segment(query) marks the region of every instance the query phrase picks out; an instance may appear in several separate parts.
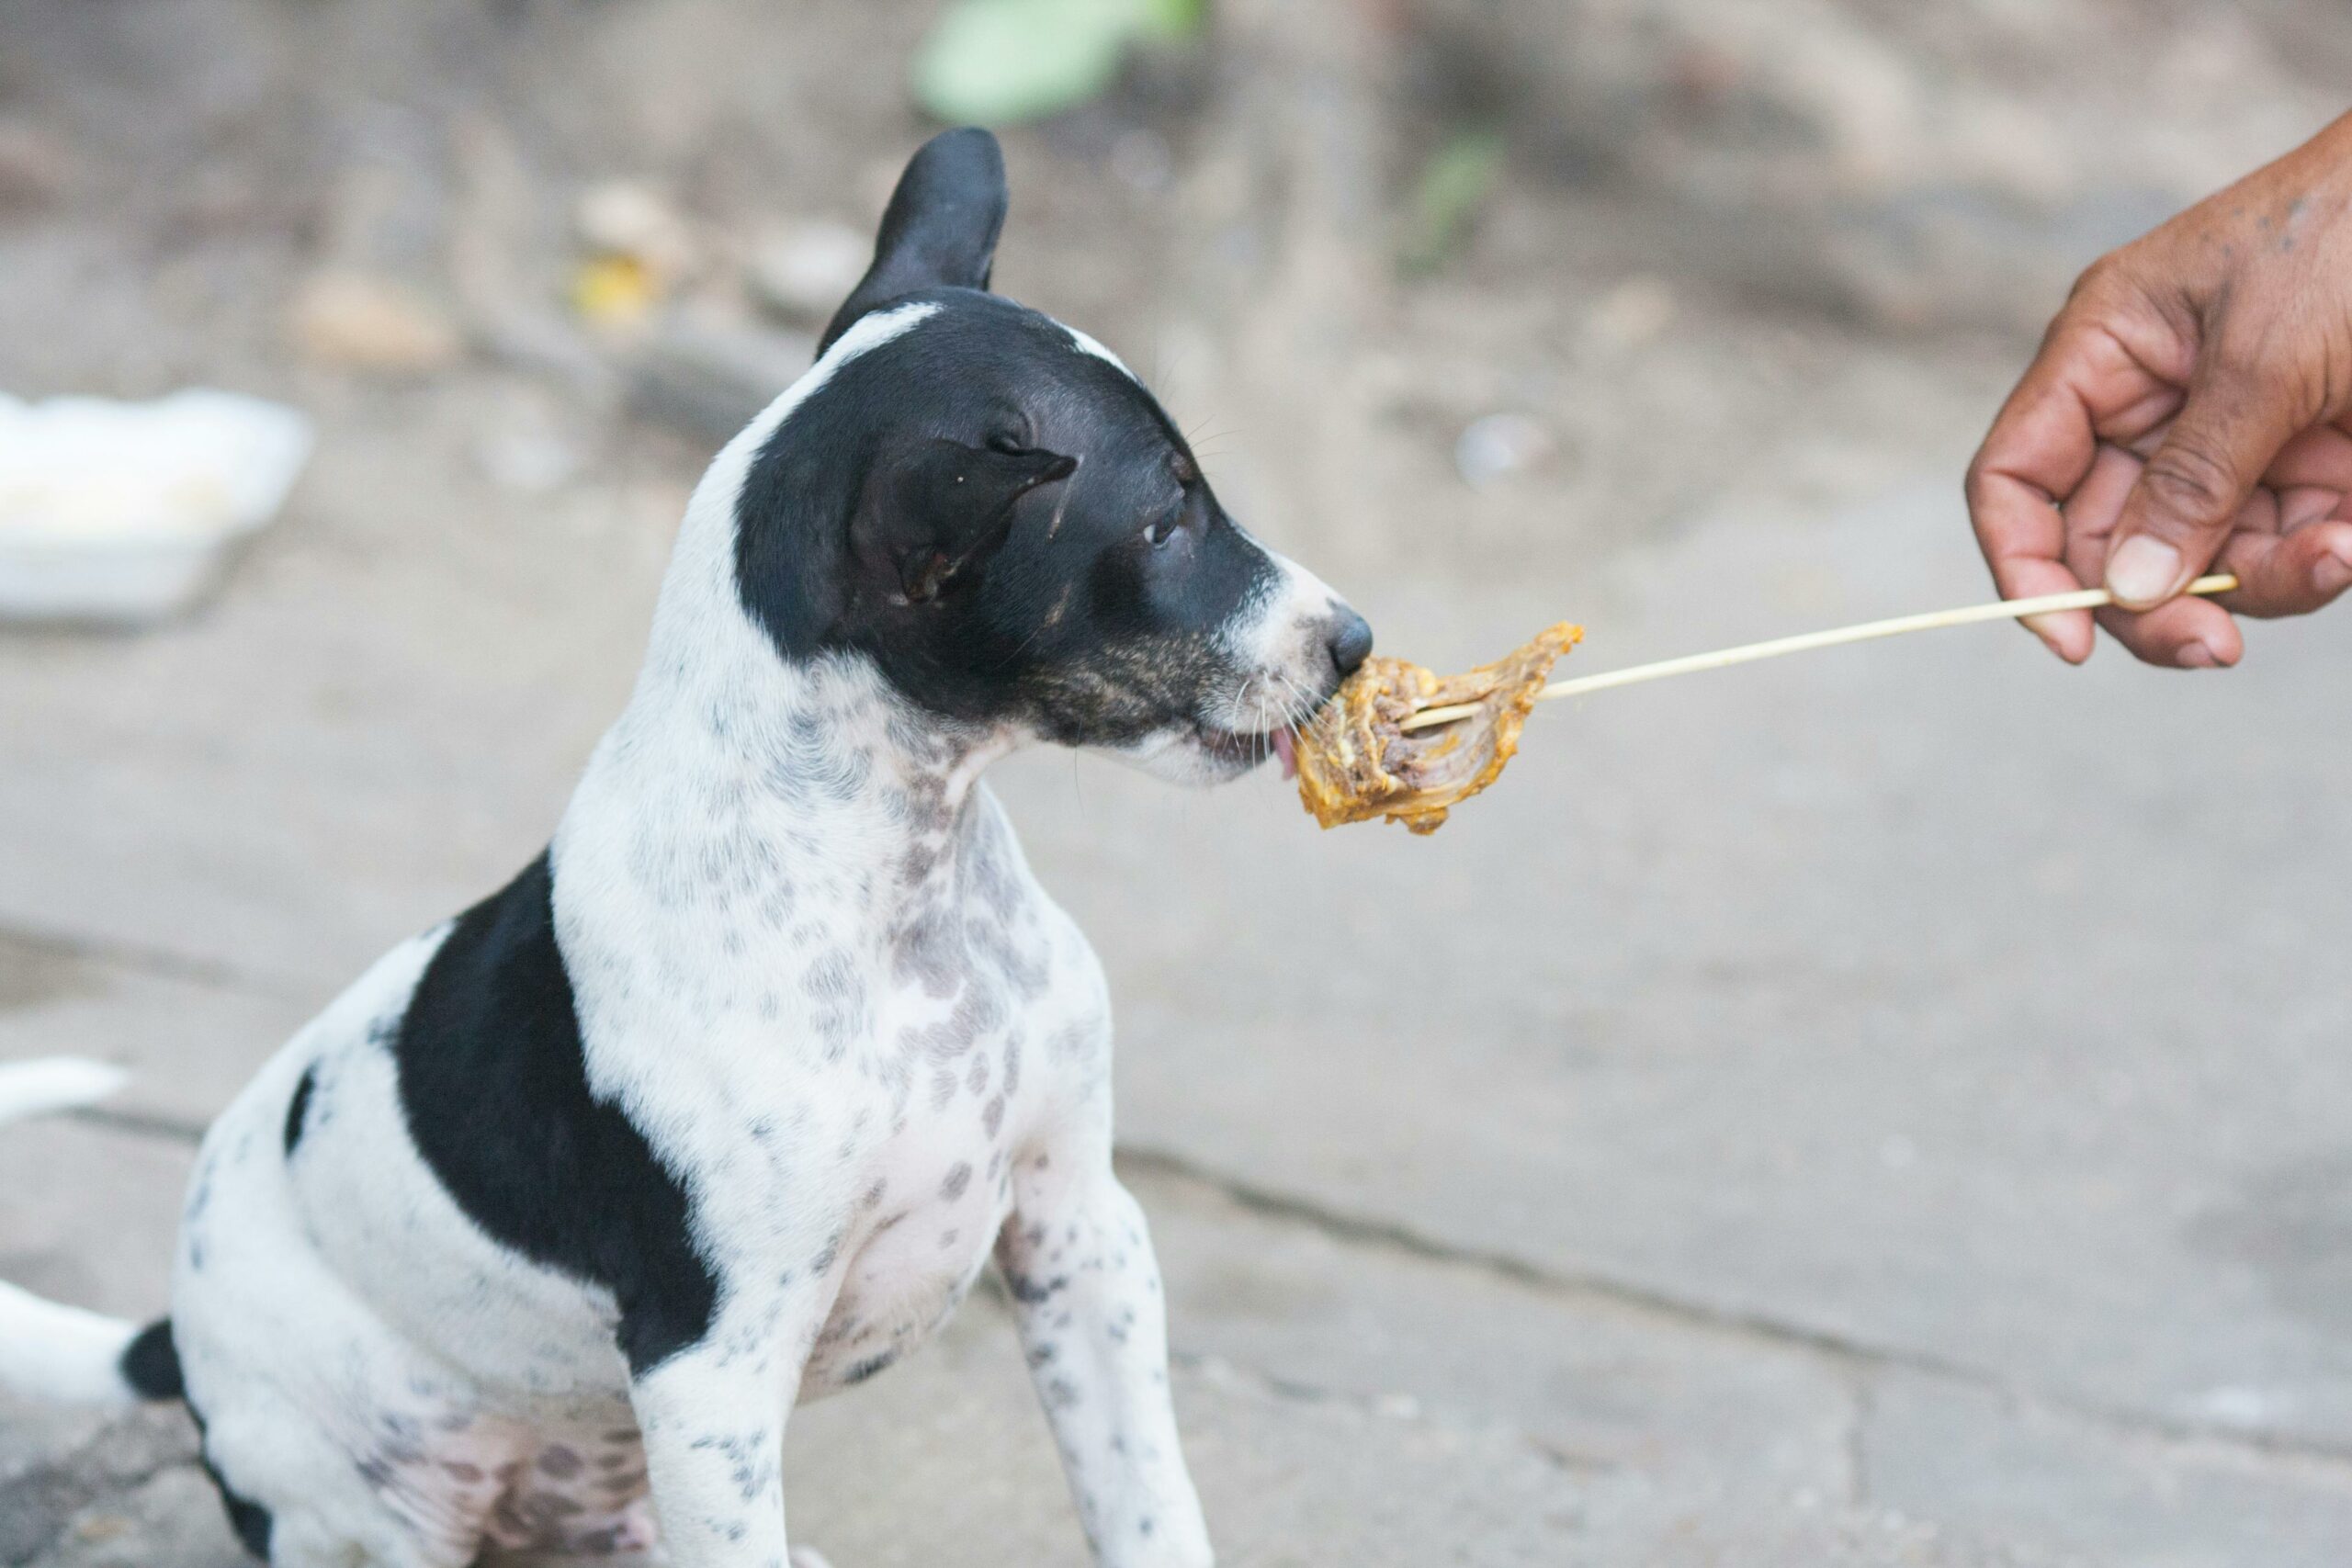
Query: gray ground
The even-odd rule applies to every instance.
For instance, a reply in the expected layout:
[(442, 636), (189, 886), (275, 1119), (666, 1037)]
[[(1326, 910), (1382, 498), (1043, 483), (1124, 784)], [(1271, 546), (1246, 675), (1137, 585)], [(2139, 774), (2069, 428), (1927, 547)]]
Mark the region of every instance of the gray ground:
[[(1120, 1010), (1125, 1158), (1164, 1247), (1190, 1449), (1227, 1561), (1239, 1564), (2340, 1564), (2352, 1545), (2352, 996), (2343, 982), (2352, 837), (2327, 785), (2352, 769), (2335, 677), (2352, 655), (2352, 615), (2256, 630), (2241, 672), (2166, 677), (2109, 654), (2072, 673), (2000, 628), (1844, 652), (1544, 710), (1507, 780), (1429, 842), (1384, 828), (1318, 835), (1271, 777), (1197, 796), (1057, 754), (1017, 758), (1000, 779), (1037, 867), (1102, 950)], [(324, 444), (287, 516), (202, 615), (147, 636), (12, 635), (0, 652), (0, 1055), (95, 1051), (139, 1074), (117, 1108), (0, 1138), (0, 1276), (111, 1311), (153, 1312), (194, 1134), (257, 1061), (377, 951), (489, 889), (537, 850), (631, 673), (670, 526), (704, 452), (714, 334), (755, 366), (795, 331), (706, 283), (686, 349), (590, 340), (550, 306), (566, 190), (610, 172), (662, 179), (720, 248), (762, 212), (869, 220), (879, 178), (919, 132), (880, 65), (861, 95), (829, 68), (901, 48), (922, 11), (806, 6), (775, 71), (684, 90), (766, 35), (749, 4), (501, 9), (497, 37), (424, 31), (392, 6), (190, 2), (0, 12), (0, 367), (12, 390), (153, 390), (197, 376), (286, 396), (319, 415)], [(1591, 628), (1576, 665), (1606, 665), (1983, 593), (1956, 498), (1958, 468), (2069, 265), (2329, 112), (2319, 7), (1954, 6), (1778, 4), (1770, 27), (1698, 5), (1496, 6), (1482, 32), (1432, 3), (1399, 35), (1334, 28), (1351, 5), (1229, 4), (1216, 58), (1159, 66), (1109, 107), (1017, 141), (1004, 286), (1088, 324), (1159, 378), (1238, 510), (1352, 593), (1390, 649), (1442, 666), (1489, 655), (1562, 614)], [(789, 1493), (797, 1530), (846, 1567), (1079, 1561), (1077, 1535), (1001, 1311), (983, 1300), (918, 1361), (796, 1422)], [(175, 1414), (106, 1424), (0, 1407), (0, 1562), (204, 1568), (234, 1559)], [(289, 349), (274, 313), (306, 268), (361, 265), (417, 280), (469, 345), (458, 361), (390, 378)], [(1399, 286), (1378, 258), (1399, 175), (1473, 85), (1497, 97), (1513, 163), (1469, 244), (1435, 278)], [(1692, 36), (1722, 52), (1748, 119), (1660, 140), (1641, 94), (1689, 74)], [(1529, 417), (1544, 450), (1484, 490), (1463, 485), (1452, 448), (1473, 418)], [(2101, 49), (2063, 96), (2013, 64), (2097, 32)], [(1918, 125), (1853, 86), (1912, 70)], [(1594, 47), (1546, 55), (1544, 23), (1569, 17)]]

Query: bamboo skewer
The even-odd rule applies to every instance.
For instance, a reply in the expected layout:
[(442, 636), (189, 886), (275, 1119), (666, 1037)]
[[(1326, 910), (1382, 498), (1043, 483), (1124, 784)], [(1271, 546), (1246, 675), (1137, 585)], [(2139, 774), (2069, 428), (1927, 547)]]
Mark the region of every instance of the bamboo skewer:
[[(1549, 701), (1663, 678), (1719, 669), (1798, 652), (1927, 630), (2064, 611), (2106, 607), (2114, 602), (2105, 589), (2088, 589), (2010, 601), (1997, 601), (1942, 611), (1912, 615), (1780, 638), (1552, 682), (1537, 694), (1537, 701)], [(1399, 728), (1413, 731), (1472, 716), (1480, 710), (1476, 703), (1430, 708), (1402, 720)], [(2228, 592), (2239, 586), (2234, 575), (2219, 574), (2199, 578), (2183, 590), (2186, 593), (2202, 595)]]

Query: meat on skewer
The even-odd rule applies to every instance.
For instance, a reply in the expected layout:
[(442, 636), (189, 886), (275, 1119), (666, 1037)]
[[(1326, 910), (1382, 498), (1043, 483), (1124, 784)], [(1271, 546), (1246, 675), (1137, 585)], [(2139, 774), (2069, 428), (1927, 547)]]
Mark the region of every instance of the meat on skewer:
[[(1403, 660), (1371, 657), (1296, 733), (1293, 744), (1301, 801), (1323, 828), (1380, 818), (1402, 822), (1416, 834), (1431, 833), (1446, 820), (1449, 807), (1491, 784), (1517, 749), (1521, 728), (1556, 660), (1581, 638), (1581, 627), (1563, 623), (1546, 629), (1503, 660), (1446, 678)], [(1476, 711), (1433, 728), (1407, 730), (1403, 723), (1427, 709), (1464, 705)]]
[[(1487, 787), (1515, 751), (1521, 728), (1532, 704), (1813, 650), (1936, 629), (2037, 615), (2103, 607), (2114, 603), (2105, 589), (2067, 592), (1883, 619), (1546, 683), (1553, 663), (1581, 638), (1581, 628), (1564, 623), (1549, 628), (1506, 659), (1450, 678), (1397, 659), (1370, 658), (1311, 719), (1275, 737), (1276, 748), (1295, 769), (1303, 804), (1324, 828), (1376, 818), (1403, 822), (1415, 833), (1428, 834), (1445, 822), (1450, 806)], [(2191, 595), (2226, 595), (2240, 587), (2233, 574), (2198, 577), (2182, 591)]]

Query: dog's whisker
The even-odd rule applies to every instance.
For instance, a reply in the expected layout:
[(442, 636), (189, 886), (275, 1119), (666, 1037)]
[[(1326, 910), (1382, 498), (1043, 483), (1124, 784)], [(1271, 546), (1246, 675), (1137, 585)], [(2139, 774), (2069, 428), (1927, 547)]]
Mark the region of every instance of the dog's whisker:
[(1062, 487), (1046, 532), (1046, 541), (1050, 544), (1057, 535), (1083, 474), (1082, 465), (1069, 473)]
[(1001, 671), (1010, 668), (1019, 658), (1045, 631), (1046, 624), (1041, 622), (995, 666), (995, 670)]
[(1310, 716), (1316, 705), (1306, 688), (1287, 672), (1275, 671), (1275, 678), (1283, 686), (1285, 695), (1280, 709), (1283, 727), (1295, 728)]

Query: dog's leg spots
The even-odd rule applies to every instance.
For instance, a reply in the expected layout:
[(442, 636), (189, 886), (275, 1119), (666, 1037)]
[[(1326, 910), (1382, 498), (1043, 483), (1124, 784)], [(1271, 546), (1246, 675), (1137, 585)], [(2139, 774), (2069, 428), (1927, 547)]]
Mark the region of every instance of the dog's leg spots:
[(1088, 1535), (1102, 1568), (1204, 1568), (1214, 1560), (1201, 1510), (1182, 1457), (1168, 1384), (1164, 1314), (1159, 1272), (1141, 1211), (1112, 1175), (1105, 1149), (1091, 1157), (1024, 1162), (1013, 1184), (1014, 1202), (996, 1253), (1014, 1303), (1023, 1347)]
[(669, 1568), (760, 1568), (787, 1561), (781, 1462), (786, 1411), (784, 1391), (797, 1381), (792, 1369), (775, 1376), (746, 1377), (737, 1361), (746, 1333), (762, 1339), (777, 1367), (815, 1338), (814, 1317), (825, 1304), (811, 1291), (773, 1314), (763, 1311), (744, 1328), (723, 1320), (711, 1337), (687, 1348), (632, 1381), (631, 1394), (642, 1437), (645, 1462)]
[(605, 1554), (650, 1545), (653, 1536), (650, 1514), (644, 1506), (646, 1481), (643, 1452), (634, 1429), (581, 1429), (543, 1434), (537, 1450), (515, 1461), (504, 1472), (503, 1494), (487, 1531), (493, 1543), (508, 1550), (565, 1555)]

